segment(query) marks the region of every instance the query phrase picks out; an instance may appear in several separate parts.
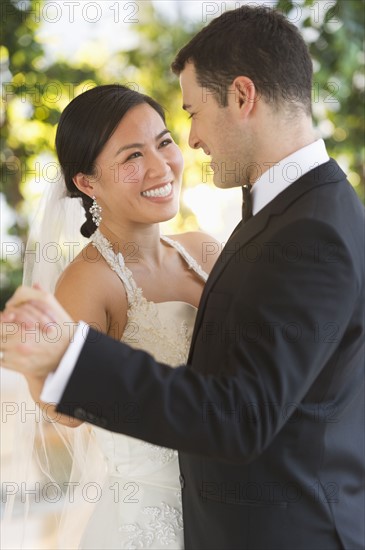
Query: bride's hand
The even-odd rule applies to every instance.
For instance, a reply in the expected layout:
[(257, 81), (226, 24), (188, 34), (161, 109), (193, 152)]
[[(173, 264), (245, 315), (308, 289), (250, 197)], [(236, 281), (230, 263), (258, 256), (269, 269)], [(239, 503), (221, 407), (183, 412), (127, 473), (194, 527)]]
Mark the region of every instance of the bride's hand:
[(36, 288), (19, 287), (11, 299), (7, 302), (5, 311), (1, 314), (0, 321), (1, 346), (0, 361), (0, 366), (8, 369), (17, 371), (27, 376), (43, 377), (56, 369), (72, 338), (73, 332), (72, 328), (75, 324), (66, 311), (62, 308), (53, 295)]
[(12, 309), (18, 307), (27, 303), (31, 303), (47, 316), (54, 321), (61, 321), (69, 318), (68, 314), (65, 311), (60, 305), (52, 294), (41, 289), (36, 283), (33, 287), (21, 286), (17, 289), (11, 298), (7, 302), (5, 311), (6, 317), (16, 312)]

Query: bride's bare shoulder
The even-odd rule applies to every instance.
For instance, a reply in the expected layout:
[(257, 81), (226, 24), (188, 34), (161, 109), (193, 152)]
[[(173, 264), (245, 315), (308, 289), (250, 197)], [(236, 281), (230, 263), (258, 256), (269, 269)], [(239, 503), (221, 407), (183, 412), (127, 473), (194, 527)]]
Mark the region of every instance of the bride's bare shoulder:
[(108, 332), (111, 322), (115, 319), (124, 326), (128, 306), (124, 288), (116, 273), (112, 270), (98, 251), (93, 245), (89, 243), (75, 258), (67, 267), (58, 280), (55, 291), (56, 297), (73, 318), (77, 320), (81, 319), (98, 327), (101, 332)]
[[(121, 288), (121, 281), (105, 260), (98, 250), (90, 242), (74, 259), (66, 268), (58, 279), (55, 291), (55, 294), (68, 302), (74, 300), (78, 303), (88, 303), (92, 301), (96, 307), (101, 307), (109, 309), (113, 309), (117, 301), (119, 306), (126, 306), (125, 294)], [(124, 304), (119, 304), (121, 299)]]
[(83, 249), (68, 265), (63, 272), (58, 280), (57, 287), (62, 283), (69, 282), (78, 281), (78, 287), (82, 284), (93, 285), (95, 280), (100, 276), (100, 271), (105, 272), (105, 277), (110, 270), (99, 251), (90, 243), (83, 248)]
[(204, 232), (198, 231), (192, 231), (192, 232), (170, 235), (170, 238), (178, 242), (180, 242), (189, 253), (201, 266), (206, 272), (210, 272), (218, 257), (221, 251), (222, 246), (220, 242), (212, 236)]

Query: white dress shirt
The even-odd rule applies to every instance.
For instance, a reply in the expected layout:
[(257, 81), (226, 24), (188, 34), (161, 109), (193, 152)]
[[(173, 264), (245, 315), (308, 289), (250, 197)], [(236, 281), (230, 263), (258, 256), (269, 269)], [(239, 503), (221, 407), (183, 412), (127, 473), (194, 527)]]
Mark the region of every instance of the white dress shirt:
[(323, 140), (320, 139), (304, 147), (290, 155), (271, 167), (258, 178), (254, 184), (251, 191), (252, 197), (252, 214), (255, 215), (285, 189), (295, 181), (316, 167), (329, 161), (329, 157)]
[[(256, 214), (291, 184), (308, 172), (329, 160), (324, 141), (320, 139), (290, 155), (271, 167), (260, 176), (251, 189), (252, 198), (252, 214)], [(80, 321), (76, 330), (74, 337), (63, 357), (56, 371), (47, 377), (41, 396), (41, 400), (48, 403), (58, 404), (66, 387), (80, 354), (89, 329), (88, 325)]]

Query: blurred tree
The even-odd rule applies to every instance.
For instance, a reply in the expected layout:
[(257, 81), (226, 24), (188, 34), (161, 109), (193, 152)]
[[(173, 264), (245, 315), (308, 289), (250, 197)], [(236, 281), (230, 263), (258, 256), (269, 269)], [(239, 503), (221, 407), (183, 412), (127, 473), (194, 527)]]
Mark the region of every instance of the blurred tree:
[[(2, 88), (1, 121), (1, 150), (0, 163), (1, 185), (0, 189), (1, 211), (2, 251), (0, 263), (1, 309), (7, 299), (21, 282), (22, 276), (22, 257), (28, 226), (26, 213), (32, 209), (28, 202), (31, 197), (28, 187), (30, 181), (39, 182), (44, 175), (44, 166), (39, 159), (39, 155), (53, 151), (55, 130), (60, 112), (68, 101), (66, 97), (68, 90), (63, 83), (83, 81), (97, 78), (95, 71), (91, 68), (77, 69), (62, 63), (47, 68), (42, 46), (36, 39), (35, 34), (40, 23), (36, 10), (40, 8), (40, 2), (17, 2), (10, 0), (2, 0), (1, 8), (2, 38), (0, 49), (0, 69)], [(4, 228), (7, 210), (4, 197), (14, 213), (10, 227)]]
[(309, 46), (310, 53), (314, 62), (313, 107), (314, 120), (326, 142), (328, 153), (340, 163), (361, 199), (365, 201), (364, 186), (364, 155), (365, 151), (364, 134), (364, 100), (365, 80), (364, 67), (365, 63), (364, 40), (365, 5), (364, 0), (329, 1), (307, 0), (301, 3), (290, 0), (279, 0), (277, 6), (293, 20), (298, 21), (297, 16), (301, 16), (300, 27)]
[[(1, 216), (9, 218), (9, 206), (13, 214), (11, 224), (1, 220), (2, 240), (2, 252), (0, 282), (2, 289), (0, 308), (21, 280), (21, 243), (25, 240), (29, 214), (34, 207), (34, 199), (41, 191), (41, 182), (50, 178), (46, 168), (54, 160), (54, 135), (60, 112), (75, 95), (94, 85), (113, 82), (137, 83), (140, 90), (153, 96), (167, 108), (168, 124), (183, 150), (186, 164), (185, 185), (191, 185), (200, 181), (199, 166), (204, 160), (204, 155), (190, 150), (187, 145), (189, 121), (181, 109), (181, 99), (178, 82), (168, 67), (175, 53), (202, 25), (202, 21), (194, 23), (178, 2), (175, 2), (177, 18), (156, 9), (150, 0), (138, 2), (139, 21), (132, 30), (137, 39), (133, 48), (106, 54), (103, 58), (97, 44), (85, 55), (66, 60), (61, 57), (50, 64), (37, 33), (42, 23), (42, 10), (45, 0), (1, 0), (1, 18), (3, 25), (2, 43), (0, 47), (2, 91), (1, 118)], [(363, 46), (364, 0), (329, 1), (299, 0), (278, 0), (277, 5), (291, 20), (299, 25), (309, 46), (314, 62), (313, 108), (315, 122), (326, 141), (330, 154), (340, 161), (360, 197), (364, 200), (364, 138), (363, 115), (365, 82), (364, 69), (365, 56)], [(177, 230), (190, 229), (198, 226), (192, 213), (184, 207), (174, 223)], [(220, 3), (222, 9), (228, 3)]]

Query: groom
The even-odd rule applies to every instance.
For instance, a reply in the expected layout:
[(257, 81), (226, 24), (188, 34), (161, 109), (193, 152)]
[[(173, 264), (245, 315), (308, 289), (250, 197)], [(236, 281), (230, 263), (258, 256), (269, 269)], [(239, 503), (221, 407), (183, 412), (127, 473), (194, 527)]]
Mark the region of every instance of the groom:
[[(312, 64), (304, 42), (296, 28), (274, 10), (244, 6), (212, 21), (179, 52), (172, 66), (181, 81), (184, 108), (192, 117), (189, 144), (211, 155), (215, 184), (223, 189), (241, 185), (244, 192), (243, 222), (236, 227), (209, 277), (198, 312), (188, 364), (174, 369), (155, 362), (150, 356), (93, 331), (80, 325), (73, 343), (68, 347), (68, 335), (53, 343), (22, 344), (14, 334), (3, 343), (3, 366), (45, 378), (50, 373), (41, 397), (48, 402), (57, 401), (59, 411), (102, 427), (179, 450), (186, 549), (289, 550), (363, 549), (364, 487), (364, 261), (364, 209), (339, 166), (327, 155), (323, 140), (315, 140), (311, 118)], [(19, 320), (39, 307), (41, 323), (52, 317), (60, 326), (71, 320), (52, 297), (37, 290), (20, 288), (10, 302)], [(129, 402), (136, 402), (140, 416), (134, 423), (118, 412)], [(37, 300), (32, 306), (21, 305), (29, 299)]]

